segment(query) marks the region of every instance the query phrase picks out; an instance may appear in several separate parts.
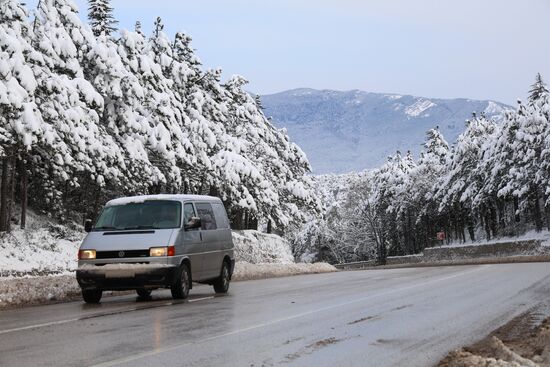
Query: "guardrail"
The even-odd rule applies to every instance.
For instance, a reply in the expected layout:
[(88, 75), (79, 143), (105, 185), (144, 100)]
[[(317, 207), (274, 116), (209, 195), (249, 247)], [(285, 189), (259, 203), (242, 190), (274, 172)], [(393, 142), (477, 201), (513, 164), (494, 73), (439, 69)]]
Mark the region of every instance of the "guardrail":
[[(528, 262), (543, 262), (550, 261), (550, 246), (543, 246), (540, 240), (522, 240), (520, 241), (515, 241), (491, 243), (484, 244), (426, 248), (422, 253), (414, 255), (387, 257), (385, 267), (437, 266), (440, 265), (457, 265), (499, 263)], [(356, 270), (372, 268), (380, 266), (378, 262), (374, 260), (355, 262), (333, 265), (340, 270)]]
[(352, 270), (370, 268), (378, 265), (378, 262), (374, 260), (370, 260), (368, 261), (364, 261), (347, 263), (339, 264), (334, 264), (334, 268), (335, 267), (340, 270)]

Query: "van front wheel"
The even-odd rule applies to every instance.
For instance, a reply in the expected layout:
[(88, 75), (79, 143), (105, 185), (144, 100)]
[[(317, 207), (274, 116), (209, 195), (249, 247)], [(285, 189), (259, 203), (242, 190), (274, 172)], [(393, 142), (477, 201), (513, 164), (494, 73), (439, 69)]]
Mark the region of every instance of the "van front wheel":
[(187, 264), (183, 263), (180, 267), (176, 273), (175, 281), (171, 287), (171, 294), (174, 299), (185, 299), (188, 297), (190, 286), (190, 281), (189, 268)]
[(225, 260), (222, 265), (221, 273), (219, 277), (213, 282), (213, 286), (216, 293), (227, 293), (229, 288), (230, 278), (230, 272), (228, 263)]
[(149, 289), (148, 289), (140, 288), (142, 289), (137, 289), (136, 292), (137, 293), (139, 298), (142, 299), (147, 299), (151, 298), (151, 292), (153, 292)]
[(90, 289), (84, 290), (84, 288), (82, 291), (82, 295), (85, 302), (95, 304), (99, 303), (102, 297), (102, 290), (100, 289)]

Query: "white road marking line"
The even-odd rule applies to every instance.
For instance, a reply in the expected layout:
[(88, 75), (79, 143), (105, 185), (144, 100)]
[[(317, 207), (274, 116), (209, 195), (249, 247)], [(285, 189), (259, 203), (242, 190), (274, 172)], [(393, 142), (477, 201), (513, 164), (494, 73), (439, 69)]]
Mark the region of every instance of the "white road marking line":
[(73, 319), (69, 319), (52, 322), (51, 322), (40, 324), (31, 325), (23, 327), (4, 330), (0, 330), (0, 335), (9, 333), (14, 332), (21, 331), (38, 328), (57, 325), (63, 324), (71, 322), (77, 321), (81, 318), (75, 318)]
[(197, 298), (193, 299), (189, 299), (188, 302), (196, 302), (210, 299), (214, 299), (216, 297), (212, 296), (208, 296), (208, 297)]
[(117, 359), (110, 361), (93, 365), (91, 367), (109, 367), (114, 366), (163, 353), (169, 352), (190, 345), (202, 343), (245, 332), (287, 321), (333, 309), (375, 298), (421, 287), (427, 285), (463, 276), (483, 269), (487, 267), (491, 267), (491, 265), (483, 265), (473, 269), (455, 274), (445, 277), (427, 281), (409, 286), (403, 287), (385, 292), (374, 294), (353, 300), (340, 303), (308, 311), (300, 313), (290, 316), (251, 326), (244, 328), (233, 330), (233, 331), (198, 340), (155, 349), (155, 350)]
[[(137, 311), (141, 310), (162, 307), (186, 302), (165, 302), (167, 303), (156, 304), (147, 306), (139, 307), (133, 307), (128, 309), (114, 310), (110, 312), (106, 312), (102, 313), (83, 316), (76, 318), (67, 319), (45, 323), (35, 324), (17, 328), (2, 330), (0, 330), (0, 335), (16, 332), (39, 328), (60, 325), (72, 322), (80, 321), (104, 316), (108, 316), (116, 314)], [(213, 296), (208, 296), (210, 297), (205, 297), (193, 299), (189, 299), (188, 302), (196, 302), (216, 298)]]

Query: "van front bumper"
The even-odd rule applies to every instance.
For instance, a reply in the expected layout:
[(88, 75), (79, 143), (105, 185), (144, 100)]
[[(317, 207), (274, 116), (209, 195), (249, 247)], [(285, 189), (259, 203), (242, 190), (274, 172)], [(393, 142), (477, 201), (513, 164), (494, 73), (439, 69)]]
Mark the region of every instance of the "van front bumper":
[(81, 289), (123, 290), (129, 290), (145, 288), (149, 289), (165, 287), (169, 287), (173, 284), (177, 270), (177, 266), (152, 264), (108, 264), (103, 266), (87, 265), (79, 267), (76, 271), (76, 277)]

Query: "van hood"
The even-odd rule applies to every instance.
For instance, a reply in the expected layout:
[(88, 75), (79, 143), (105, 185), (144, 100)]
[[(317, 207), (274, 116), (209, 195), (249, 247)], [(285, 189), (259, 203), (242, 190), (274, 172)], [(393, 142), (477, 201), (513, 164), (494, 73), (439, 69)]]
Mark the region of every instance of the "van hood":
[(80, 249), (93, 249), (97, 251), (130, 250), (144, 250), (153, 247), (171, 246), (171, 239), (174, 229), (155, 229), (157, 230), (137, 231), (113, 231), (89, 232), (81, 244)]

